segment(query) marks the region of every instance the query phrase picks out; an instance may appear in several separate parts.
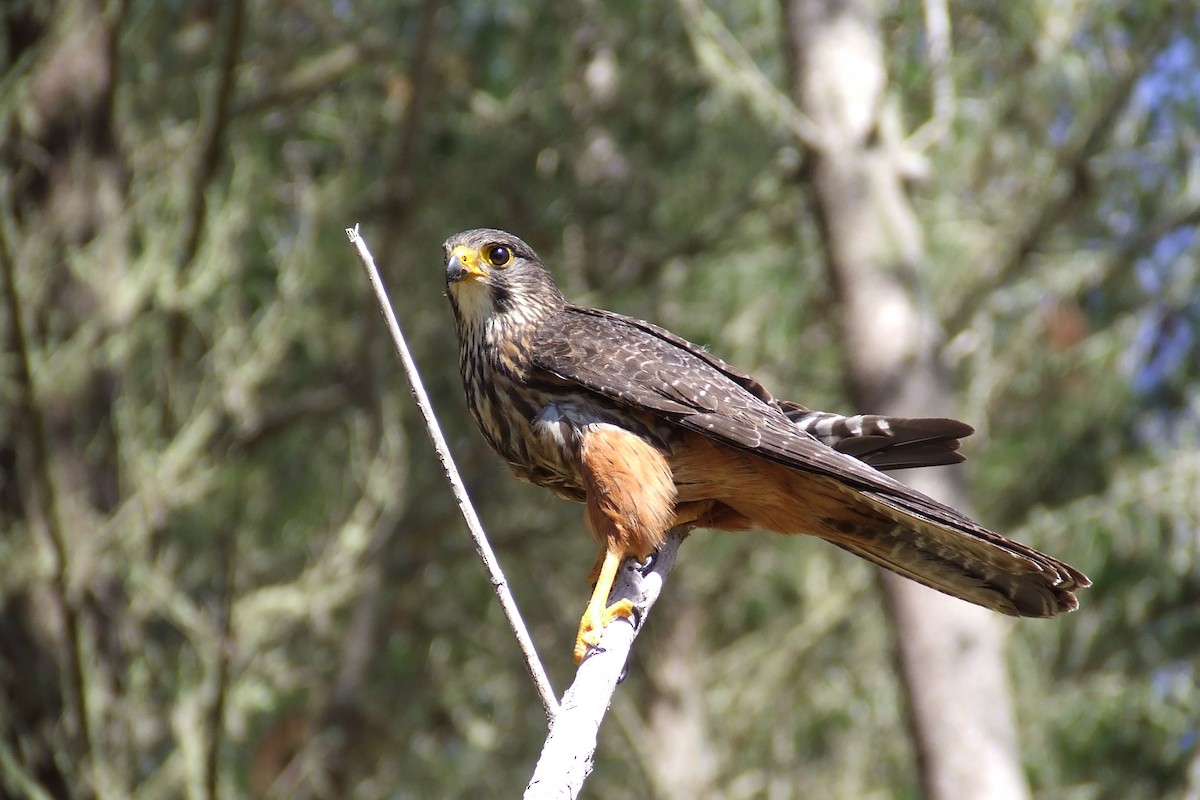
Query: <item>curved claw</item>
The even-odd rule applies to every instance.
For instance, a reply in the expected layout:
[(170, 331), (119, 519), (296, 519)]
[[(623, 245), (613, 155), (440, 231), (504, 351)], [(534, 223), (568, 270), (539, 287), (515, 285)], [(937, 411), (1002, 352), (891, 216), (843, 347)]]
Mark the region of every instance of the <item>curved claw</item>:
[(598, 646), (603, 630), (614, 620), (620, 618), (631, 618), (634, 614), (634, 604), (628, 599), (622, 599), (601, 610), (596, 610), (589, 606), (582, 619), (573, 652), (574, 660), (577, 665), (581, 663), (590, 651)]

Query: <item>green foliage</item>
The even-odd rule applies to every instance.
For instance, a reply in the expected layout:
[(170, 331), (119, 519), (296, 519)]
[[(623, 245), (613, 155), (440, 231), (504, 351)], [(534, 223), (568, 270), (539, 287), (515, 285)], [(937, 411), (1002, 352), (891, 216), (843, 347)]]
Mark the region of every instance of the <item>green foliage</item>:
[[(569, 649), (593, 553), (575, 509), (511, 480), (469, 424), (462, 399), (438, 245), (454, 230), (490, 224), (516, 232), (539, 249), (572, 298), (661, 322), (760, 376), (777, 395), (833, 410), (844, 406), (836, 324), (797, 144), (699, 67), (678, 6), (658, 3), (326, 3), (248, 4), (233, 96), (210, 178), (200, 170), (233, 4), (130, 3), (118, 23), (111, 127), (111, 149), (78, 129), (60, 150), (38, 123), (53, 43), (88, 24), (86, 14), (3, 54), (3, 229), (28, 342), (20, 353), (6, 302), (0, 384), (0, 552), (5, 666), (0, 784), (9, 795), (34, 783), (83, 787), (85, 772), (112, 796), (175, 797), (215, 785), (224, 796), (515, 797), (529, 776), (545, 730), (540, 709), (414, 413), (342, 228), (362, 222), (454, 449), (557, 689), (571, 679)], [(944, 337), (965, 418), (980, 428), (968, 468), (980, 517), (1082, 567), (1096, 581), (1071, 619), (1014, 626), (1011, 668), (1025, 765), (1038, 797), (1156, 798), (1197, 791), (1199, 468), (1193, 455), (1199, 360), (1185, 358), (1166, 378), (1170, 403), (1137, 389), (1129, 354), (1147, 312), (1167, 301), (1187, 307), (1200, 245), (1192, 238), (1171, 291), (1156, 296), (1134, 277), (1164, 235), (1195, 222), (1195, 94), (1154, 92), (1159, 54), (1198, 25), (1170, 4), (960, 3), (951, 8), (955, 113), (942, 138), (917, 153), (912, 191), (931, 257), (915, 278)], [(915, 797), (916, 776), (888, 631), (868, 567), (817, 542), (697, 533), (667, 591), (701, 623), (686, 658), (721, 797)], [(669, 611), (653, 618), (606, 726), (586, 797), (650, 797), (649, 717), (668, 694), (652, 670), (679, 643)], [(935, 109), (918, 4), (891, 4), (880, 22), (891, 70), (889, 96), (915, 130)], [(773, 4), (715, 4), (752, 60), (779, 85), (784, 59)], [(57, 591), (76, 606), (92, 760), (81, 759), (66, 683), (72, 648), (51, 599)], [(203, 207), (198, 249), (188, 255), (182, 232)], [(37, 680), (50, 687), (26, 708), (16, 690)], [(13, 32), (21, 14), (52, 24), (20, 4), (0, 15)], [(65, 575), (56, 582), (52, 537), (65, 544)], [(22, 357), (33, 367), (32, 391), (19, 376)], [(31, 446), (44, 433), (48, 464)]]

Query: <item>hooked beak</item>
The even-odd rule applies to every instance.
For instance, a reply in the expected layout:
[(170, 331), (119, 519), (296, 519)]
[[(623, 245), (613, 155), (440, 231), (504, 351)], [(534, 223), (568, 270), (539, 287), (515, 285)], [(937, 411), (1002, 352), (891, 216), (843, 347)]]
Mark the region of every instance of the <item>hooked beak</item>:
[(453, 249), (446, 259), (446, 275), (448, 283), (454, 283), (466, 279), (473, 280), (487, 278), (487, 273), (482, 267), (478, 253), (473, 249), (465, 245), (459, 245)]

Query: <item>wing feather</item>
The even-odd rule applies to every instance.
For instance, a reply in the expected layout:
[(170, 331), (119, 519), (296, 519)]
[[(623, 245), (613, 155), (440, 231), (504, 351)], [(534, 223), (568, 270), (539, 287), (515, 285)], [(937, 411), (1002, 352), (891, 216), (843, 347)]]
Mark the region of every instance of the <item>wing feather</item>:
[[(1074, 600), (1068, 590), (1090, 584), (1082, 572), (982, 527), (959, 512), (920, 493), (849, 454), (819, 441), (788, 417), (804, 407), (776, 401), (759, 382), (692, 343), (649, 323), (598, 309), (570, 306), (538, 333), (531, 354), (533, 380), (590, 392), (638, 411), (651, 413), (678, 426), (791, 468), (828, 476), (865, 494), (871, 504), (898, 521), (910, 516), (976, 540), (964, 547), (998, 548), (1033, 572), (1043, 572), (1060, 593), (1070, 599), (1056, 610), (1066, 610)], [(918, 430), (911, 435), (914, 442), (934, 441), (934, 448), (950, 454), (957, 446), (956, 438), (970, 433), (969, 426), (942, 419), (941, 434)], [(913, 573), (877, 551), (868, 557), (913, 577)], [(871, 451), (871, 442), (852, 440), (846, 449)]]
[[(694, 344), (649, 323), (598, 309), (570, 306), (537, 335), (531, 355), (535, 380), (573, 385), (635, 409), (649, 411), (680, 426), (794, 468), (827, 475), (857, 487), (905, 497), (913, 490), (855, 458), (825, 445), (793, 423), (766, 389), (752, 378)], [(966, 518), (945, 508), (956, 521)]]

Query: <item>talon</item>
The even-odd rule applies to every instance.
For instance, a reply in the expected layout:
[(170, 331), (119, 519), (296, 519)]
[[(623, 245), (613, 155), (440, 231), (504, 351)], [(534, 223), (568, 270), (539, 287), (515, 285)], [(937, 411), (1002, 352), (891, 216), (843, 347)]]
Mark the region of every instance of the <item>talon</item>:
[(635, 567), (643, 577), (647, 576), (652, 570), (657, 560), (657, 550), (648, 554), (642, 559), (635, 562)]
[(629, 618), (635, 631), (639, 630), (642, 624), (643, 616), (641, 612), (638, 608), (634, 607), (631, 612), (628, 618)]
[(620, 618), (629, 618), (634, 616), (634, 604), (628, 599), (622, 599), (602, 610), (596, 610), (590, 607), (585, 613), (581, 621), (573, 653), (575, 664), (580, 664), (589, 652), (597, 647), (604, 630), (613, 620)]

